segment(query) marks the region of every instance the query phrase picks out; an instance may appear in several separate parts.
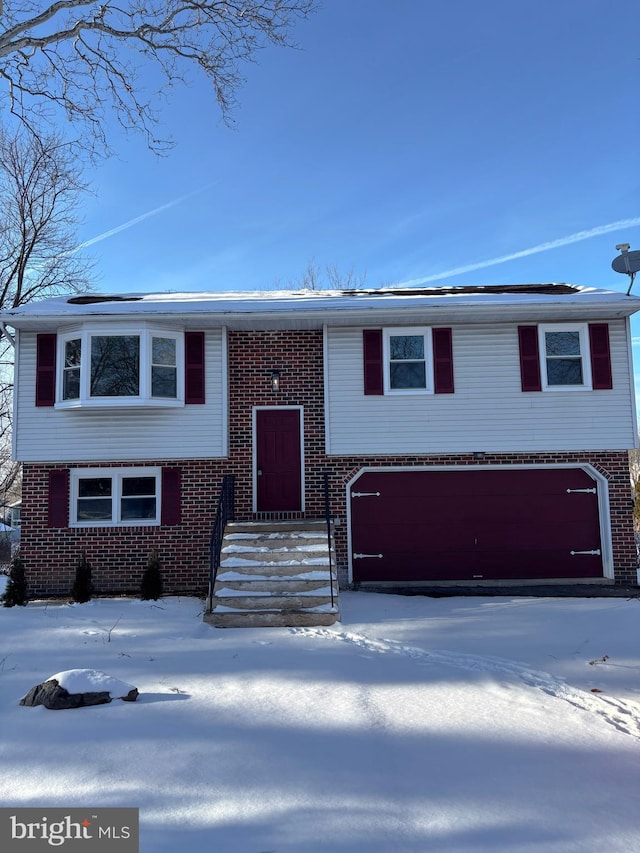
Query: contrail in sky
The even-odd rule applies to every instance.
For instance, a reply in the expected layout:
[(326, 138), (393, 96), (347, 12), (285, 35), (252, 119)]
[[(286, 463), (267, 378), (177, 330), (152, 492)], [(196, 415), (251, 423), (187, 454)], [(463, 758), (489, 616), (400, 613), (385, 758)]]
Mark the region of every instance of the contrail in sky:
[(100, 234), (85, 241), (77, 246), (72, 252), (76, 252), (111, 237), (136, 225), (143, 221), (177, 205), (194, 196), (210, 188), (211, 184), (209, 184), (155, 208), (140, 215), (126, 222)]
[(550, 241), (510, 254), (454, 268), (447, 271), (401, 282), (395, 286), (409, 287), (451, 277), (504, 263), (510, 261), (575, 243), (612, 232), (619, 229), (640, 226), (640, 217), (635, 217), (614, 222)]

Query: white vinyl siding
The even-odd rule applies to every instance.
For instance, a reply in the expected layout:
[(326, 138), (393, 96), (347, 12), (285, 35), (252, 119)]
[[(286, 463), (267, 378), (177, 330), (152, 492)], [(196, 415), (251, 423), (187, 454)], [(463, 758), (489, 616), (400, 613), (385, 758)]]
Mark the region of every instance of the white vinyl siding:
[(78, 462), (91, 461), (97, 462), (221, 457), (226, 455), (226, 357), (223, 353), (224, 331), (218, 329), (205, 333), (205, 404), (170, 408), (135, 408), (125, 409), (65, 410), (35, 406), (36, 333), (24, 332), (19, 333), (19, 370), (16, 377), (16, 413), (20, 428), (15, 439), (15, 456), (20, 461)]
[(406, 454), (628, 449), (636, 445), (626, 320), (609, 321), (613, 390), (599, 391), (572, 389), (566, 393), (521, 393), (517, 324), (453, 326), (453, 350), (456, 390), (454, 395), (364, 396), (363, 389), (362, 328), (328, 328), (326, 335), (327, 388), (325, 394), (327, 413), (327, 452), (332, 455)]

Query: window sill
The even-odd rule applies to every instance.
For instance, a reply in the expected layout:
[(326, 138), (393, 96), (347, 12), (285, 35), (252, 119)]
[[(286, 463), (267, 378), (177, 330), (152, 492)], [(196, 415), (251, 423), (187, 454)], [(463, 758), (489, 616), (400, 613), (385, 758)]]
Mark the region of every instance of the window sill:
[(543, 383), (542, 390), (544, 392), (556, 393), (561, 392), (590, 392), (594, 389), (589, 385), (544, 385)]
[(147, 519), (134, 520), (136, 521), (104, 522), (95, 521), (91, 522), (70, 522), (69, 527), (75, 529), (100, 529), (105, 530), (126, 529), (148, 527), (156, 527), (160, 526), (161, 522)]
[(429, 388), (403, 389), (392, 389), (386, 388), (384, 392), (384, 396), (418, 396), (433, 395), (434, 391)]
[(183, 400), (163, 399), (149, 399), (145, 400), (137, 399), (115, 398), (110, 398), (103, 400), (80, 400), (57, 402), (54, 408), (57, 410), (68, 410), (72, 411), (85, 410), (102, 410), (106, 409), (110, 410), (125, 409), (153, 409), (182, 408), (186, 405)]

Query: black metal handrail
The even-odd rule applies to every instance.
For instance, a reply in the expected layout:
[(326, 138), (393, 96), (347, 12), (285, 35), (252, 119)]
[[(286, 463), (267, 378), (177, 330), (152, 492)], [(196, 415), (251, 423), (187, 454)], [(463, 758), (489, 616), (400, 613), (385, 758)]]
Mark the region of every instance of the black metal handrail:
[(329, 557), (330, 582), (331, 602), (332, 609), (335, 606), (334, 601), (334, 586), (332, 560), (332, 551), (331, 523), (329, 493), (329, 472), (325, 470), (323, 473), (324, 489), (324, 495), (325, 517), (327, 528), (328, 551)]
[(228, 522), (233, 520), (235, 511), (234, 486), (234, 475), (225, 475), (223, 478), (216, 509), (216, 513), (210, 539), (210, 565), (209, 588), (207, 603), (207, 611), (211, 612), (213, 604), (213, 592), (218, 570), (220, 566), (221, 552), (225, 528)]

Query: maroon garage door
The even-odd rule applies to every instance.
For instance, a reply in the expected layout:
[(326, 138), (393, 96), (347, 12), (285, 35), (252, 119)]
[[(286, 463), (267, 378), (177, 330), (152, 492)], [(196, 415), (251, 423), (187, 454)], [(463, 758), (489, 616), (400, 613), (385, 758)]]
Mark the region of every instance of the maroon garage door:
[(575, 468), (538, 469), (434, 471), (372, 471), (363, 474), (351, 487), (351, 528), (353, 581), (404, 581), (579, 578), (603, 576), (597, 492), (598, 484), (584, 470)]

